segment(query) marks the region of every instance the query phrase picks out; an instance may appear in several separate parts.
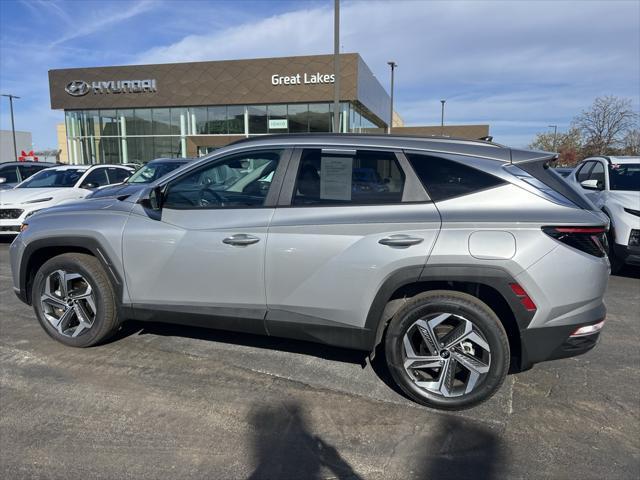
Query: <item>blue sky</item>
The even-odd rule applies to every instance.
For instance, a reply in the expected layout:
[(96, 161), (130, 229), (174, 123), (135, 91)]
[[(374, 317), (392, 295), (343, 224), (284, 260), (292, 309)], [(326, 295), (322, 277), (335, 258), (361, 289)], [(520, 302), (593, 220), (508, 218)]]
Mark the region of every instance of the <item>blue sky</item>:
[[(606, 1), (419, 1), (341, 1), (342, 52), (359, 52), (387, 90), (389, 82), (388, 60), (396, 60), (396, 109), (408, 125), (440, 123), (440, 98), (447, 98), (446, 123), (489, 123), (496, 141), (516, 146), (527, 145), (535, 134), (555, 124), (565, 131), (573, 116), (589, 106), (596, 96), (615, 95), (631, 99), (635, 110), (640, 112), (640, 0)], [(63, 112), (50, 110), (47, 71), (55, 68), (228, 59), (331, 53), (333, 48), (333, 1), (323, 1), (87, 0), (63, 1), (27, 0), (0, 0), (0, 91), (23, 97), (15, 103), (16, 128), (33, 132), (34, 145), (39, 149), (56, 146), (55, 124), (63, 120)], [(7, 100), (1, 99), (0, 128), (10, 129)]]

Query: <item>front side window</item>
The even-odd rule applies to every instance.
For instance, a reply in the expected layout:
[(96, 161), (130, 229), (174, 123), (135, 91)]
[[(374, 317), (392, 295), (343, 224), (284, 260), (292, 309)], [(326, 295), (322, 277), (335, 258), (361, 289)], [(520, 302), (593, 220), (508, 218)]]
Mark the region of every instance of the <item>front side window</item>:
[(594, 166), (589, 175), (589, 180), (597, 180), (599, 188), (603, 188), (605, 184), (605, 173), (604, 168), (601, 162), (595, 162)]
[(18, 178), (16, 165), (12, 166), (8, 166), (1, 169), (0, 170), (0, 177), (4, 178), (6, 183), (15, 183), (19, 181)]
[(87, 169), (46, 169), (33, 175), (19, 185), (17, 188), (56, 188), (73, 187), (84, 173)]
[(340, 154), (326, 153), (319, 149), (305, 149), (301, 157), (294, 191), (293, 204), (303, 206), (326, 205), (337, 205), (394, 204), (401, 203), (405, 178), (394, 153), (389, 152), (367, 151), (359, 151), (353, 154)]
[(233, 208), (243, 207), (248, 208), (254, 208), (263, 206), (270, 188), (274, 174), (282, 154), (281, 150), (267, 150), (269, 151), (249, 152), (222, 158), (209, 163), (170, 183), (165, 194), (163, 204), (164, 208), (185, 209)]
[(615, 164), (616, 163), (609, 165), (609, 174), (610, 190), (640, 191), (640, 163), (633, 163)]
[(588, 179), (590, 171), (593, 165), (593, 162), (586, 162), (586, 163), (582, 165), (576, 174), (576, 178), (578, 182), (582, 182)]
[(476, 169), (457, 162), (420, 154), (408, 154), (407, 156), (414, 170), (433, 201), (440, 201), (473, 193), (500, 185), (504, 183), (502, 179)]

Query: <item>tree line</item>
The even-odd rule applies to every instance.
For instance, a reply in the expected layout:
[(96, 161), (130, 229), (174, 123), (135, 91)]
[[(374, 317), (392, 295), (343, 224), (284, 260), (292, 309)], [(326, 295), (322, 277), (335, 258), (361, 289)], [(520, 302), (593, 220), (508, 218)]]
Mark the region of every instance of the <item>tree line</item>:
[(588, 109), (584, 110), (572, 120), (568, 130), (564, 132), (548, 132), (538, 133), (529, 147), (533, 149), (558, 152), (560, 155), (557, 166), (572, 166), (584, 158), (596, 155), (640, 155), (640, 127), (639, 122), (640, 116), (633, 110), (631, 100), (612, 96), (603, 96), (595, 99), (593, 103)]

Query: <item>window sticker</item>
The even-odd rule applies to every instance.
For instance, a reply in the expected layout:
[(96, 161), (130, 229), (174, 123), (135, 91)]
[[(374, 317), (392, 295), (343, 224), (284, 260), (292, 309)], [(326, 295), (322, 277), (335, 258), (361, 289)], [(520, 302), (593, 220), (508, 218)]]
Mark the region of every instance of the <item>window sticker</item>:
[(320, 187), (320, 198), (330, 200), (338, 200), (351, 201), (353, 157), (339, 157), (331, 156), (321, 158)]

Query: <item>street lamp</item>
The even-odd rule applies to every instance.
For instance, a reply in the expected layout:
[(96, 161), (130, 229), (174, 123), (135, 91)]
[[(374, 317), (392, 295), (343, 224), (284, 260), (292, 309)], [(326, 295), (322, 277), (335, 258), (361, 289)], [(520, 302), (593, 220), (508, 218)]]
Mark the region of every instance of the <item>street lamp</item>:
[(17, 161), (18, 156), (17, 153), (17, 148), (15, 130), (14, 120), (13, 105), (13, 99), (18, 99), (21, 97), (10, 94), (2, 94), (0, 95), (9, 98), (10, 108), (11, 121), (13, 140), (14, 153), (14, 157)]
[(443, 100), (440, 100), (441, 104), (441, 135), (444, 135), (444, 112), (446, 100), (445, 99), (441, 99)]
[(339, 41), (339, 0), (335, 0), (334, 3), (334, 72), (335, 76), (334, 85), (334, 114), (333, 129), (334, 133), (340, 133), (340, 93), (339, 88), (340, 82), (339, 59), (340, 46)]
[(390, 118), (388, 126), (388, 134), (391, 134), (391, 131), (393, 122), (394, 104), (393, 106), (394, 96), (394, 71), (397, 65), (394, 61), (387, 62), (390, 67), (391, 71), (391, 76), (390, 99)]
[(555, 129), (554, 130), (553, 145), (553, 150), (556, 151), (557, 141), (557, 125), (550, 125), (547, 127)]

